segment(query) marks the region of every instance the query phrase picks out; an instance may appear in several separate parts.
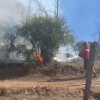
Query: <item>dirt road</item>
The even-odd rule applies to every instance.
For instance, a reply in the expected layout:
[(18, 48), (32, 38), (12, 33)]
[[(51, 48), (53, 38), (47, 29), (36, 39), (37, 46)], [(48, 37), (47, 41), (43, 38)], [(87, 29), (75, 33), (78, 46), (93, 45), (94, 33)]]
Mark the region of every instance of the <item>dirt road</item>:
[[(39, 86), (42, 87), (46, 86), (55, 87), (73, 87), (71, 88), (76, 87), (84, 87), (85, 83), (85, 80), (81, 80), (67, 81), (63, 81), (59, 82), (61, 81), (57, 82), (30, 82), (26, 81), (26, 82), (16, 80), (12, 81), (14, 80), (10, 81), (4, 81), (0, 82), (0, 87), (13, 88), (22, 88), (35, 87)], [(100, 80), (96, 81), (98, 82), (93, 82), (92, 85), (93, 86), (100, 86)], [(92, 80), (94, 81), (96, 80)]]
[[(26, 82), (15, 80), (17, 81), (14, 80), (10, 81), (4, 81), (0, 82), (0, 100), (82, 100), (84, 93), (83, 91), (85, 87), (85, 80), (80, 80), (70, 81), (54, 82), (32, 82), (32, 81), (30, 82), (26, 81)], [(91, 89), (95, 89), (96, 93), (98, 91), (100, 92), (100, 89), (97, 88), (100, 88), (100, 80), (96, 81), (98, 82), (92, 83)], [(97, 93), (95, 95), (94, 91), (91, 95), (91, 99), (89, 100), (98, 100), (100, 99), (99, 96), (100, 94)]]

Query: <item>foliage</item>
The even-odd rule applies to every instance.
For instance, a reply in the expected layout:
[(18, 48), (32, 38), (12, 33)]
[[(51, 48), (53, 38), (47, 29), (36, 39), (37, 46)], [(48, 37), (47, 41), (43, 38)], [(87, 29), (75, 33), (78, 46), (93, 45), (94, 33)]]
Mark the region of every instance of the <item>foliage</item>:
[(20, 31), (21, 32), (21, 36), (25, 38), (28, 42), (29, 41), (32, 46), (32, 49), (36, 51), (36, 52), (40, 50), (41, 53), (44, 59), (44, 61), (51, 60), (52, 57), (54, 56), (53, 53), (58, 50), (60, 44), (74, 43), (72, 42), (74, 42), (74, 38), (72, 34), (71, 35), (71, 30), (67, 27), (64, 19), (60, 19), (57, 21), (55, 17), (49, 16), (33, 16), (33, 18), (27, 21), (22, 27)]
[(22, 54), (24, 58), (28, 61), (28, 64), (34, 65), (33, 62), (35, 63), (35, 60), (31, 59), (32, 58), (32, 54), (29, 54), (29, 52), (26, 48), (26, 45), (21, 43), (22, 39), (20, 36), (19, 32), (20, 26), (16, 24), (11, 21), (9, 22), (7, 22), (3, 24), (0, 28), (1, 30), (0, 31), (4, 34), (2, 36), (2, 40), (3, 46), (1, 46), (0, 51), (1, 54), (0, 55), (1, 57), (8, 58), (11, 52), (12, 53), (13, 52), (17, 54), (15, 55), (19, 54), (18, 55)]
[(37, 68), (37, 64), (36, 66), (37, 60), (35, 56), (33, 56), (33, 54), (29, 51), (27, 51), (26, 55), (27, 53), (27, 66), (28, 66), (30, 71), (32, 72), (33, 71)]
[(96, 50), (96, 59), (100, 59), (100, 45), (99, 42)]
[(83, 45), (84, 41), (79, 41), (81, 42), (77, 42), (74, 46), (74, 50), (76, 51), (80, 51), (83, 47)]
[(68, 58), (73, 57), (73, 55), (69, 53), (66, 53), (66, 57)]
[(8, 57), (10, 52), (11, 52), (15, 51), (15, 47), (16, 49), (15, 45), (18, 40), (18, 37), (19, 33), (18, 32), (19, 26), (12, 22), (8, 22), (4, 23), (1, 27), (0, 25), (0, 31), (2, 34), (2, 35), (1, 39), (2, 37), (1, 42), (3, 43), (2, 50), (3, 50), (6, 52), (5, 55), (6, 53), (5, 57)]
[[(72, 33), (72, 30), (70, 30), (66, 23), (65, 19), (59, 17), (54, 15), (55, 16), (50, 16), (49, 14), (42, 5), (42, 4), (37, 1), (39, 0), (35, 0), (36, 5), (39, 7), (40, 12), (43, 12), (39, 14), (36, 13), (36, 16), (34, 13), (34, 16), (30, 16), (31, 11), (31, 4), (32, 2), (30, 1), (28, 13), (29, 14), (26, 20), (26, 22), (22, 22), (22, 24), (21, 26), (10, 23), (4, 30), (3, 28), (4, 38), (3, 36), (4, 42), (3, 40), (7, 53), (9, 54), (10, 52), (17, 51), (19, 54), (22, 53), (26, 59), (30, 59), (30, 57), (32, 54), (30, 55), (27, 50), (27, 45), (26, 41), (28, 42), (30, 47), (31, 47), (32, 51), (35, 51), (37, 53), (41, 53), (44, 59), (44, 62), (49, 61), (51, 60), (54, 55), (54, 52), (58, 52), (57, 51), (60, 45), (65, 44), (75, 43), (74, 42), (74, 37)], [(18, 44), (19, 40), (18, 41), (19, 37), (22, 41), (23, 38), (25, 43), (25, 44), (22, 45), (21, 42)]]
[(17, 52), (18, 54), (22, 54), (24, 58), (25, 58), (27, 62), (27, 66), (28, 66), (30, 71), (34, 70), (37, 66), (36, 64), (38, 60), (33, 54), (33, 51), (31, 50), (26, 49), (26, 46), (23, 44), (18, 44), (16, 47)]

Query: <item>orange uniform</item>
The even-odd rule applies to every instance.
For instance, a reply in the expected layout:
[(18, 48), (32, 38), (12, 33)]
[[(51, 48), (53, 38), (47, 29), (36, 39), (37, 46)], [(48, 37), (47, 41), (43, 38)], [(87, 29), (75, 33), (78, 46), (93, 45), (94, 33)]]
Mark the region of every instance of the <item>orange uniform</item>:
[[(87, 73), (87, 70), (89, 58), (89, 54), (90, 50), (89, 46), (87, 42), (84, 42), (84, 48), (79, 52), (79, 56), (83, 58), (84, 60), (84, 65), (85, 73)], [(95, 77), (97, 76), (95, 70), (93, 68), (93, 73)]]
[(80, 57), (80, 54), (83, 58), (84, 59), (89, 59), (89, 53), (90, 49), (85, 47), (84, 47), (79, 54)]

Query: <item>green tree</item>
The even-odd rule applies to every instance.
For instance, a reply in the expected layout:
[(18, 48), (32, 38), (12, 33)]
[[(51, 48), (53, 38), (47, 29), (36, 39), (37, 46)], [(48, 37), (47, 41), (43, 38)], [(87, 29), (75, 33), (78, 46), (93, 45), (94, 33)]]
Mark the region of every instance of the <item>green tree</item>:
[(66, 53), (66, 57), (68, 58), (73, 57), (73, 55), (69, 53)]
[(19, 32), (18, 34), (19, 30), (18, 32), (19, 26), (12, 21), (7, 21), (9, 22), (3, 23), (0, 27), (0, 32), (2, 33), (1, 42), (3, 43), (3, 47), (2, 45), (1, 50), (5, 52), (5, 57), (7, 58), (9, 55), (9, 53), (15, 51), (16, 47), (15, 46), (18, 40)]
[(60, 19), (59, 17), (58, 21), (55, 17), (49, 16), (32, 16), (34, 17), (28, 20), (27, 21), (22, 27), (20, 31), (21, 32), (21, 36), (25, 38), (28, 42), (29, 41), (32, 46), (32, 49), (36, 51), (36, 52), (40, 50), (41, 53), (44, 59), (44, 62), (51, 61), (51, 60), (53, 56), (54, 52), (58, 50), (60, 44), (66, 44), (73, 43), (74, 41), (74, 36), (71, 34), (72, 30), (70, 30), (68, 26), (67, 26), (65, 21), (64, 19)]

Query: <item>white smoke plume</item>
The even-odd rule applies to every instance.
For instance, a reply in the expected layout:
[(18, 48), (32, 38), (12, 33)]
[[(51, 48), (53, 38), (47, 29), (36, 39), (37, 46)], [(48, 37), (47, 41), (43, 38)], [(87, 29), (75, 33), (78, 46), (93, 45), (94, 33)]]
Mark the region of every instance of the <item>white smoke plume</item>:
[(21, 1), (22, 0), (0, 0), (0, 20), (8, 20), (6, 19), (10, 18), (16, 21), (20, 21), (22, 18), (22, 11), (23, 7)]

